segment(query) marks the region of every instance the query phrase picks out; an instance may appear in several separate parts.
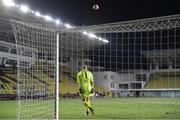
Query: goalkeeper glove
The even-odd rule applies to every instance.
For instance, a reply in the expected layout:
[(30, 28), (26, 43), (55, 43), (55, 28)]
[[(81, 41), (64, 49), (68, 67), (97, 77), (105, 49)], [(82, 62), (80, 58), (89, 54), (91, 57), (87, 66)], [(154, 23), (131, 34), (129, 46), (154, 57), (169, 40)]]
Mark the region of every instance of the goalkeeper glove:
[(92, 87), (91, 89), (91, 93), (94, 93), (94, 89)]
[(83, 92), (82, 88), (79, 88), (79, 93), (82, 94)]

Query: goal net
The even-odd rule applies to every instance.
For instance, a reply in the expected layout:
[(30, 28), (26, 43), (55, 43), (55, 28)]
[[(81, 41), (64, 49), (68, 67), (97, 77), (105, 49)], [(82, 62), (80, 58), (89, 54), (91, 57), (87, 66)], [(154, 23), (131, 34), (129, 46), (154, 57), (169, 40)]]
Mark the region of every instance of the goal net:
[(55, 31), (39, 26), (31, 24), (13, 20), (11, 20), (11, 24), (12, 24), (16, 42), (16, 46), (18, 63), (17, 65), (18, 71), (17, 86), (18, 98), (18, 102), (17, 119), (55, 119), (56, 94), (55, 90), (56, 86), (57, 56), (57, 46), (56, 35)]

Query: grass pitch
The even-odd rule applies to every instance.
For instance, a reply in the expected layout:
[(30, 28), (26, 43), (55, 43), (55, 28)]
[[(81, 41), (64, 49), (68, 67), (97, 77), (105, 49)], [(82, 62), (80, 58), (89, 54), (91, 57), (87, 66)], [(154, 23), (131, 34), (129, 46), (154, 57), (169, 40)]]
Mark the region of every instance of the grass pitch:
[[(64, 99), (60, 100), (60, 111), (59, 109), (61, 119), (180, 119), (180, 98), (116, 98), (114, 99), (95, 99), (91, 100), (92, 106), (94, 107), (95, 111), (95, 115), (93, 116), (90, 114), (89, 116), (85, 116), (85, 110), (86, 110), (82, 104), (82, 101), (79, 99)], [(0, 119), (15, 119), (16, 117), (16, 101), (0, 101)]]

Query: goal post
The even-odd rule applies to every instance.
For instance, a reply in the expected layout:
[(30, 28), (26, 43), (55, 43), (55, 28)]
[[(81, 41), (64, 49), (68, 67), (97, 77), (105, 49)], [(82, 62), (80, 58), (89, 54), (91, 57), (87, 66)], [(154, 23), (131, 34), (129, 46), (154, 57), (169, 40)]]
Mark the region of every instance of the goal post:
[(13, 31), (15, 36), (17, 55), (17, 69), (18, 73), (17, 82), (18, 106), (17, 115), (17, 119), (53, 119), (58, 120), (58, 115), (59, 85), (59, 34), (55, 30), (30, 23), (26, 23), (21, 21), (11, 20), (12, 28), (13, 26)]
[(57, 55), (56, 60), (56, 79), (55, 86), (56, 84), (55, 91), (56, 95), (55, 102), (55, 120), (58, 120), (59, 118), (59, 33), (57, 33), (56, 36), (56, 45), (57, 43), (56, 50), (56, 57)]

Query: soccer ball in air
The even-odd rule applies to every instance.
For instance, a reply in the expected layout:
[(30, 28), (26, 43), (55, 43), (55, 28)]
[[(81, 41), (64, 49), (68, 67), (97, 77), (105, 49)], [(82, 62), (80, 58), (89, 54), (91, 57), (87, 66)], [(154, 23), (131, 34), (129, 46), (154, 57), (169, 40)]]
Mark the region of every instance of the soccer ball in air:
[(95, 4), (93, 7), (93, 10), (99, 10), (99, 5)]

